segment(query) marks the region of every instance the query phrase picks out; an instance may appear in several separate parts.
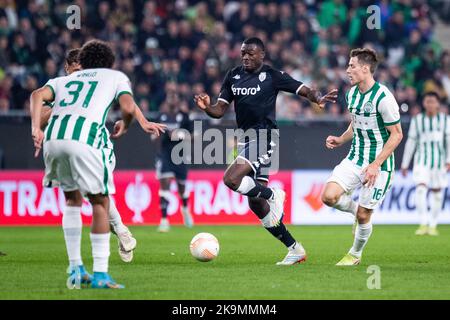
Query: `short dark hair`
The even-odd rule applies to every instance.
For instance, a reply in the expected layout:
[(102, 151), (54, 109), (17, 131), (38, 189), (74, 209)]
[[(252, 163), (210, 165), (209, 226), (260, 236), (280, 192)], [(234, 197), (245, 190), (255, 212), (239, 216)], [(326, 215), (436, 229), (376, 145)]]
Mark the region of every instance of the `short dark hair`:
[(68, 51), (66, 55), (65, 61), (69, 66), (74, 63), (79, 63), (79, 54), (81, 50), (79, 48), (75, 48)]
[(350, 51), (350, 57), (357, 57), (359, 62), (363, 64), (366, 64), (370, 66), (370, 70), (372, 74), (374, 73), (379, 63), (376, 52), (374, 50), (367, 48), (357, 48)]
[(91, 40), (84, 44), (79, 54), (79, 60), (81, 65), (83, 69), (100, 68), (112, 68), (115, 60), (115, 56), (110, 46), (105, 42), (98, 40)]
[(430, 97), (434, 97), (440, 102), (441, 102), (441, 98), (437, 92), (433, 91), (428, 91), (430, 92), (426, 92), (423, 96), (423, 100), (424, 99), (429, 96)]
[(265, 51), (265, 47), (263, 41), (259, 38), (255, 37), (251, 37), (244, 40), (243, 43), (244, 44), (248, 45), (253, 44), (257, 46), (263, 51)]

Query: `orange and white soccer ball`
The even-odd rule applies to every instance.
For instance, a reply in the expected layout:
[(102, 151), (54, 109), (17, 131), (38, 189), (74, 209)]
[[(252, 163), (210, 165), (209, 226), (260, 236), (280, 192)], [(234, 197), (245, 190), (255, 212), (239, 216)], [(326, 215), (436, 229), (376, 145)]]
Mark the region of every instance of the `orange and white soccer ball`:
[(209, 233), (199, 233), (191, 240), (190, 247), (190, 251), (193, 257), (200, 261), (205, 262), (210, 261), (216, 258), (219, 252), (219, 243), (216, 237)]

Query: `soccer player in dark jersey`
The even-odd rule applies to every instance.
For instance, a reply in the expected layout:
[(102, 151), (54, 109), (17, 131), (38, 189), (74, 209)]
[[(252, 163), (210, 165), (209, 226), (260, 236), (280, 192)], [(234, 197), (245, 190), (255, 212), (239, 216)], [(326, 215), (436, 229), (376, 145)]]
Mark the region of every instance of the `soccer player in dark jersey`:
[(231, 189), (248, 197), (250, 208), (258, 217), (265, 228), (288, 248), (288, 253), (282, 261), (276, 265), (292, 265), (306, 260), (306, 253), (302, 245), (293, 238), (283, 223), (285, 193), (282, 189), (268, 188), (268, 170), (273, 154), (276, 149), (278, 136), (275, 115), (276, 98), (279, 91), (294, 93), (307, 99), (323, 108), (326, 102), (334, 102), (337, 97), (337, 90), (333, 90), (323, 96), (317, 91), (294, 79), (286, 73), (275, 69), (263, 63), (265, 55), (265, 48), (263, 42), (258, 38), (247, 38), (241, 45), (241, 57), (242, 65), (231, 69), (225, 77), (217, 103), (211, 106), (209, 95), (204, 94), (196, 95), (194, 99), (198, 107), (213, 118), (221, 118), (233, 100), (235, 107), (237, 126), (245, 132), (238, 141), (238, 155), (234, 162), (227, 168), (223, 179), (225, 184)]
[(188, 114), (180, 109), (181, 102), (176, 94), (170, 94), (166, 99), (163, 105), (163, 109), (158, 118), (158, 121), (162, 121), (167, 127), (166, 132), (160, 136), (160, 146), (158, 154), (156, 158), (156, 174), (160, 184), (159, 194), (160, 200), (161, 219), (158, 229), (159, 232), (167, 232), (171, 229), (167, 215), (167, 211), (171, 194), (170, 189), (170, 182), (174, 177), (176, 181), (179, 195), (182, 201), (181, 211), (183, 216), (184, 224), (188, 227), (192, 227), (194, 223), (193, 219), (188, 207), (188, 200), (189, 196), (186, 192), (186, 182), (188, 171), (186, 160), (176, 165), (172, 158), (172, 151), (175, 146), (181, 142), (186, 141), (189, 135), (186, 134), (186, 129), (189, 133), (193, 131), (193, 123)]

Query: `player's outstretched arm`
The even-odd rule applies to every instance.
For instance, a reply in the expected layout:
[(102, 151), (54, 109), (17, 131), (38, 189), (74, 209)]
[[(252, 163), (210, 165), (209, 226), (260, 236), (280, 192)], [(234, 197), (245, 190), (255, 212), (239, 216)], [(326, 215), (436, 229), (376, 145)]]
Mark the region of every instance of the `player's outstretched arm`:
[(147, 121), (142, 113), (140, 109), (136, 104), (133, 98), (130, 94), (124, 94), (119, 97), (119, 102), (122, 113), (122, 120), (117, 121), (114, 126), (114, 131), (111, 137), (115, 139), (119, 138), (126, 133), (134, 117), (135, 117), (145, 132), (154, 134), (158, 136), (165, 131), (166, 125), (161, 124)]
[(215, 105), (211, 105), (210, 98), (207, 94), (199, 94), (201, 95), (196, 95), (194, 96), (194, 100), (197, 106), (211, 117), (214, 118), (222, 118), (225, 113), (229, 105), (223, 101), (222, 100), (218, 100), (218, 101)]
[(350, 123), (350, 124), (346, 131), (340, 136), (339, 137), (335, 136), (328, 136), (326, 140), (326, 147), (329, 149), (333, 149), (341, 146), (352, 139), (353, 137), (353, 130), (352, 123)]
[(134, 115), (141, 127), (146, 133), (153, 134), (159, 137), (161, 133), (164, 133), (167, 127), (165, 124), (162, 124), (154, 122), (148, 121), (145, 117), (140, 108), (136, 104), (135, 109), (135, 113)]
[(37, 157), (41, 149), (44, 136), (43, 132), (41, 128), (41, 118), (42, 108), (44, 101), (53, 101), (54, 98), (52, 90), (47, 86), (34, 90), (31, 94), (30, 99), (31, 129), (32, 138), (34, 143), (35, 151), (34, 156)]
[(135, 103), (133, 97), (129, 94), (124, 94), (119, 97), (119, 102), (120, 108), (122, 115), (122, 120), (117, 121), (114, 126), (114, 130), (111, 136), (112, 138), (116, 139), (120, 137), (126, 133), (134, 117), (135, 111)]
[(403, 137), (402, 129), (400, 123), (396, 123), (398, 124), (384, 127), (389, 131), (390, 135), (387, 141), (382, 150), (378, 155), (375, 160), (362, 170), (365, 175), (365, 179), (363, 183), (369, 187), (373, 186), (377, 177), (379, 173), (379, 169), (384, 162), (394, 151), (400, 143)]
[(304, 85), (303, 85), (299, 91), (298, 94), (306, 98), (312, 102), (318, 104), (320, 108), (324, 108), (326, 103), (329, 102), (334, 103), (336, 102), (338, 90), (334, 89), (322, 96), (322, 95), (318, 90), (309, 88), (308, 86)]

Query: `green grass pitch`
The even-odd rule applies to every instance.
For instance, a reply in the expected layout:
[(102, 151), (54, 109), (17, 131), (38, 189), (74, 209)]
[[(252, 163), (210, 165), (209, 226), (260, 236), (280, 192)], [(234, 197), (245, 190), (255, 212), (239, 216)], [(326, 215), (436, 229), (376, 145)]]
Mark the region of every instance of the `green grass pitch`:
[[(118, 255), (115, 236), (111, 237), (110, 273), (117, 282), (125, 284), (125, 290), (68, 290), (65, 286), (67, 261), (62, 231), (59, 227), (0, 227), (0, 251), (8, 254), (0, 257), (0, 299), (450, 299), (450, 226), (440, 226), (440, 237), (419, 237), (414, 235), (415, 226), (387, 226), (375, 225), (373, 234), (366, 248), (361, 265), (349, 268), (334, 265), (348, 250), (352, 243), (351, 226), (290, 226), (291, 233), (303, 243), (308, 253), (308, 259), (306, 263), (289, 267), (276, 266), (275, 263), (283, 258), (286, 252), (285, 247), (259, 226), (198, 226), (192, 229), (174, 226), (169, 234), (158, 234), (154, 226), (130, 227), (138, 243), (133, 262), (129, 264), (122, 263)], [(212, 262), (204, 263), (198, 262), (191, 257), (188, 246), (191, 239), (197, 232), (211, 232), (218, 238), (221, 246), (218, 258)], [(367, 284), (369, 276), (367, 270), (370, 265), (378, 265), (381, 272), (381, 289), (368, 289)], [(90, 256), (89, 229), (84, 227), (82, 254), (86, 268), (92, 272), (92, 260)]]

